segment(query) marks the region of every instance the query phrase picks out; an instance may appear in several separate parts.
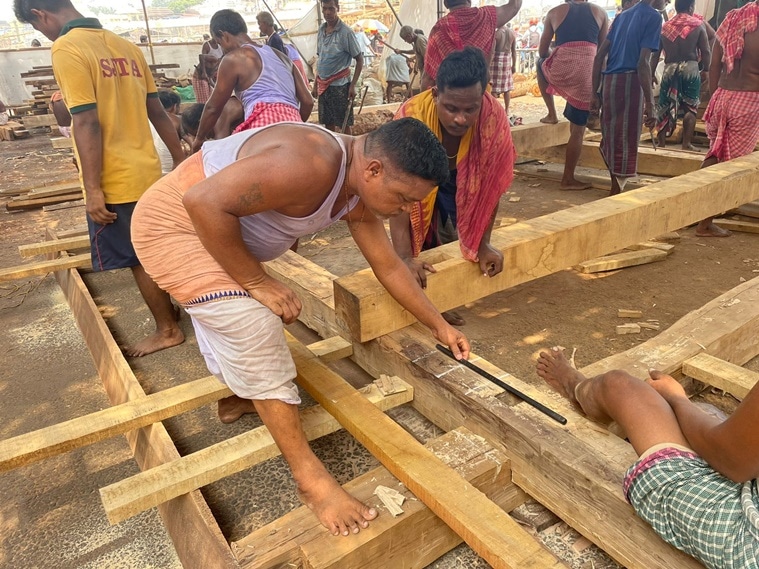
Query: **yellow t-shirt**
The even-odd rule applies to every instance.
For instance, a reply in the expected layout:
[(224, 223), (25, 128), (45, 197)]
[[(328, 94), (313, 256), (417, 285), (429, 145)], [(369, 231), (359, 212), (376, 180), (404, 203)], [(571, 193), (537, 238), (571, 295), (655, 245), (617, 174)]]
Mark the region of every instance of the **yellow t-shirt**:
[[(157, 96), (157, 90), (149, 68), (139, 48), (113, 33), (102, 28), (96, 19), (86, 18), (69, 22), (53, 45), (51, 52), (54, 73), (65, 103), (72, 115), (96, 108), (101, 127), (102, 149), (101, 187), (105, 195), (105, 203), (114, 204), (134, 202), (161, 176), (161, 166), (152, 138), (147, 111), (147, 97)], [(72, 129), (75, 150), (80, 160), (76, 145), (76, 130)]]

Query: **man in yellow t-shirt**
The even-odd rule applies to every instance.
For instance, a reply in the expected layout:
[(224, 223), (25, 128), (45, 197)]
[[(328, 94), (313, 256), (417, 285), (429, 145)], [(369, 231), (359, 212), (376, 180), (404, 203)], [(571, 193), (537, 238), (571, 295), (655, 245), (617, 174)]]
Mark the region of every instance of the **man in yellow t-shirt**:
[(129, 356), (141, 356), (179, 344), (184, 337), (176, 322), (176, 314), (170, 298), (148, 277), (137, 258), (131, 243), (130, 230), (132, 212), (138, 199), (161, 175), (160, 163), (153, 142), (148, 119), (171, 152), (175, 166), (185, 158), (175, 129), (160, 103), (150, 70), (139, 48), (103, 28), (97, 19), (83, 17), (68, 0), (14, 0), (14, 10), (19, 21), (29, 23), (53, 42), (51, 53), (54, 74), (72, 118), (72, 134), (87, 206), (87, 218), (91, 244), (93, 267), (96, 271), (131, 267), (139, 289), (156, 321), (156, 332), (125, 351)]

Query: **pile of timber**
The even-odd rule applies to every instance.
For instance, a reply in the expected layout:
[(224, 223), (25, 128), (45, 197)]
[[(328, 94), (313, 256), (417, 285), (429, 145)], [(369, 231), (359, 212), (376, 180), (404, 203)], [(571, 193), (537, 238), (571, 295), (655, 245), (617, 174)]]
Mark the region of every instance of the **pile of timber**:
[(10, 121), (0, 127), (0, 140), (11, 141), (18, 139), (29, 137), (29, 132), (22, 123), (14, 121)]
[(39, 208), (67, 202), (77, 202), (82, 199), (82, 191), (79, 181), (71, 181), (46, 187), (34, 188), (26, 190), (21, 190), (0, 193), (0, 196), (14, 194), (6, 204), (6, 210), (10, 212)]
[[(26, 72), (21, 73), (21, 77), (26, 79), (25, 84), (33, 86), (32, 96), (34, 97), (25, 101), (25, 109), (27, 109), (24, 118), (36, 115), (47, 115), (49, 112), (49, 106), (51, 97), (59, 88), (54, 77), (52, 66), (37, 66)], [(33, 128), (37, 126), (50, 126), (50, 124), (24, 124), (29, 128)]]

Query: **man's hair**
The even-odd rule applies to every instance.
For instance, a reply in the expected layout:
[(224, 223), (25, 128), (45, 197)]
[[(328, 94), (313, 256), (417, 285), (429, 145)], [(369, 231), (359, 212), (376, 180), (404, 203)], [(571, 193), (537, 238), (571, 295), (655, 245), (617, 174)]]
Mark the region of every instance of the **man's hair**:
[(450, 10), (451, 8), (456, 7), (467, 4), (470, 0), (444, 0), (444, 3), (443, 1), (445, 7)]
[(414, 33), (414, 29), (409, 25), (405, 25), (401, 27), (400, 32), (399, 32), (401, 36), (408, 35)]
[(43, 10), (53, 13), (57, 13), (66, 8), (74, 8), (70, 0), (14, 0), (14, 11), (17, 19), (23, 23), (31, 23), (36, 20), (36, 16), (31, 11), (32, 9)]
[(439, 185), (447, 181), (449, 177), (448, 159), (444, 148), (432, 131), (423, 123), (416, 119), (407, 117), (384, 124), (378, 129), (368, 134), (365, 142), (364, 151), (368, 158), (386, 159), (391, 166), (408, 175), (419, 177)]
[(695, 5), (695, 0), (675, 0), (675, 11), (678, 13), (686, 13)]
[(181, 104), (181, 98), (176, 92), (169, 90), (159, 90), (158, 95), (163, 107), (167, 110), (173, 106)]
[(264, 23), (273, 27), (276, 27), (272, 14), (266, 11), (262, 11), (257, 14), (256, 19)]
[(184, 111), (181, 115), (181, 123), (183, 130), (191, 134), (196, 133), (199, 127), (200, 121), (205, 105), (204, 103), (195, 103)]
[(335, 4), (339, 11), (339, 0), (320, 0), (320, 4), (324, 4), (329, 3), (331, 2)]
[(233, 10), (229, 9), (224, 9), (216, 12), (212, 17), (210, 23), (210, 32), (213, 37), (220, 37), (224, 31), (234, 36), (247, 33), (248, 31), (247, 25), (241, 15)]
[(482, 51), (477, 48), (469, 46), (462, 50), (452, 52), (446, 56), (440, 65), (436, 77), (436, 85), (439, 93), (448, 88), (466, 88), (478, 84), (482, 87), (483, 93), (487, 86), (489, 74), (488, 67)]

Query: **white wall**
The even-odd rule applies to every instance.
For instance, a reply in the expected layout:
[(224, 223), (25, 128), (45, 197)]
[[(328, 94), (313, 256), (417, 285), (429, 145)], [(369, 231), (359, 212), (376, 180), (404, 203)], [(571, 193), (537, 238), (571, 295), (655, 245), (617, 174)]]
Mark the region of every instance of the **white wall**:
[[(0, 50), (0, 98), (4, 103), (12, 105), (22, 105), (24, 100), (32, 98), (32, 87), (24, 84), (27, 79), (21, 77), (21, 73), (29, 72), (35, 66), (51, 66), (50, 48), (26, 48), (14, 50)], [(156, 63), (176, 63), (181, 66), (177, 69), (170, 69), (162, 70), (168, 77), (176, 77), (187, 72), (191, 74), (201, 49), (201, 43), (187, 43), (157, 44), (153, 46)], [(140, 46), (148, 63), (152, 63), (149, 48), (145, 46)]]

